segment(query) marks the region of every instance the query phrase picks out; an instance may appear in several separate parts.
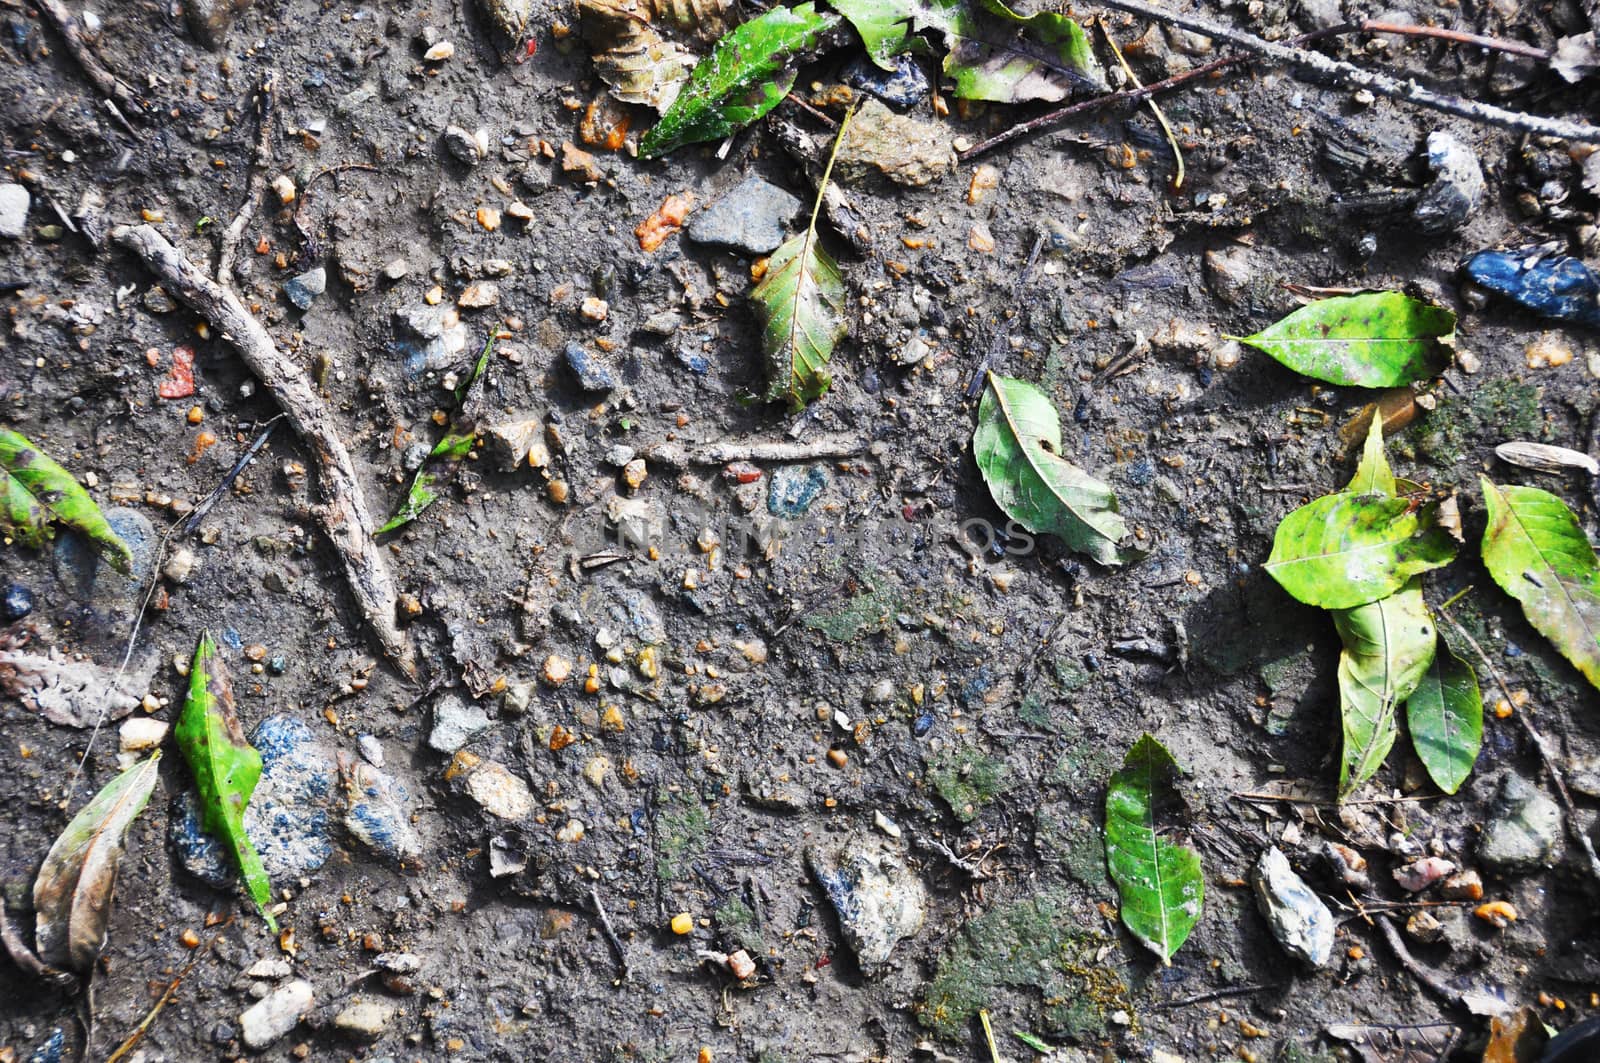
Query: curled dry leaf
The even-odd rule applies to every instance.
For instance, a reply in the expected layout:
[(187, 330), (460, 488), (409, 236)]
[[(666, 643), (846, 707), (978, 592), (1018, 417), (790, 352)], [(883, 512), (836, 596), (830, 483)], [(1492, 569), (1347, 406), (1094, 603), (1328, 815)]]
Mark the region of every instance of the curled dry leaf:
[(665, 111), (673, 102), (699, 60), (698, 49), (719, 39), (735, 22), (731, 0), (577, 0), (581, 31), (592, 52), (597, 73), (618, 100)]
[(24, 706), (58, 725), (84, 728), (126, 716), (137, 707), (154, 674), (158, 662), (155, 654), (148, 654), (119, 676), (84, 656), (70, 657), (49, 643), (49, 631), (31, 623), (21, 623), (0, 631), (0, 691), (21, 701)]
[(85, 973), (90, 970), (104, 942), (111, 912), (112, 896), (127, 829), (146, 805), (157, 782), (160, 751), (120, 773), (78, 812), (52, 846), (34, 883), (33, 898), (36, 917), (36, 951), (44, 963)]
[(1560, 473), (1572, 470), (1581, 471), (1591, 476), (1600, 476), (1600, 462), (1588, 455), (1568, 448), (1526, 441), (1513, 441), (1496, 446), (1496, 455), (1507, 463), (1541, 472)]

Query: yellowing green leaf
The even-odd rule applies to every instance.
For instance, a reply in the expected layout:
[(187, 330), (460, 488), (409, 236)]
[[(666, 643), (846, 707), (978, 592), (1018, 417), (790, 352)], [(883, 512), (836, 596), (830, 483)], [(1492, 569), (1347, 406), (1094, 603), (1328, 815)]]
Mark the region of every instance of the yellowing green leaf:
[(710, 54), (696, 65), (675, 99), (640, 143), (641, 158), (657, 157), (683, 145), (726, 137), (765, 115), (786, 96), (796, 77), (791, 62), (797, 53), (815, 45), (821, 34), (839, 22), (836, 15), (819, 13), (812, 2), (791, 8), (776, 6), (729, 32), (715, 44)]
[(1334, 613), (1335, 623), (1344, 646), (1338, 669), (1343, 739), (1338, 797), (1345, 799), (1379, 771), (1398, 734), (1398, 707), (1416, 690), (1435, 655), (1436, 632), (1417, 581), (1412, 581), (1405, 589), (1380, 601)]
[(93, 500), (68, 472), (23, 436), (12, 430), (0, 428), (0, 476), (4, 477), (3, 510), (0, 514), (10, 534), (25, 545), (39, 546), (50, 536), (50, 520), (58, 521), (84, 534), (116, 569), (126, 575), (131, 571), (132, 555), (127, 545), (116, 535)]
[(1436, 785), (1445, 793), (1454, 794), (1471, 773), (1481, 748), (1483, 724), (1483, 704), (1476, 676), (1471, 666), (1452, 651), (1446, 640), (1441, 634), (1433, 660), (1406, 703), (1407, 724), (1416, 753)]
[(1057, 535), (1070, 547), (1106, 565), (1119, 565), (1132, 556), (1117, 545), (1129, 532), (1112, 489), (1063, 458), (1059, 415), (1047, 396), (1031, 383), (989, 373), (973, 439), (975, 460), (997, 506), (1029, 531)]
[(1287, 515), (1277, 528), (1272, 552), (1264, 568), (1290, 595), (1307, 604), (1329, 609), (1347, 609), (1373, 602), (1396, 592), (1417, 574), (1446, 565), (1455, 557), (1455, 543), (1434, 521), (1435, 505), (1414, 508), (1406, 499), (1341, 492), (1319, 498)]
[(1350, 494), (1393, 496), (1397, 494), (1396, 479), (1387, 460), (1383, 440), (1382, 417), (1374, 415), (1355, 476), (1344, 490)]
[(156, 784), (159, 752), (116, 775), (77, 813), (49, 850), (33, 886), (33, 899), (36, 916), (35, 945), (39, 957), (44, 963), (85, 973), (91, 970), (106, 938), (114, 886), (128, 828), (144, 808)]
[(1482, 477), (1488, 519), (1481, 547), (1484, 564), (1498, 585), (1521, 603), (1527, 619), (1594, 685), (1600, 688), (1600, 561), (1572, 511), (1559, 497), (1538, 488), (1510, 485), (1501, 487)]
[(1174, 780), (1180, 769), (1170, 754), (1152, 735), (1144, 734), (1128, 752), (1123, 767), (1111, 777), (1106, 799), (1105, 851), (1109, 873), (1118, 888), (1121, 919), (1131, 932), (1167, 964), (1189, 936), (1202, 914), (1204, 886), (1200, 858), (1194, 850), (1166, 840), (1158, 833), (1158, 808), (1175, 802)]
[(1377, 388), (1403, 385), (1436, 376), (1449, 362), (1455, 329), (1455, 314), (1396, 292), (1381, 292), (1321, 299), (1297, 310), (1265, 330), (1240, 340), (1262, 350), (1295, 372), (1333, 384)]
[(247, 742), (238, 718), (229, 680), (210, 634), (201, 634), (191, 666), (189, 693), (175, 730), (176, 743), (193, 773), (200, 798), (203, 827), (230, 848), (248, 892), (274, 934), (278, 926), (269, 911), (272, 901), (270, 882), (259, 857), (243, 825), (243, 814), (262, 773), (261, 754)]

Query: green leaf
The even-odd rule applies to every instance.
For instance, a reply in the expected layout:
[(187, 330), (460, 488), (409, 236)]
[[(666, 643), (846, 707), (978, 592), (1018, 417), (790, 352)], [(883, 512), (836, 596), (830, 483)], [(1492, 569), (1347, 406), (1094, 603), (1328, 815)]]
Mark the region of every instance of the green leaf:
[(40, 960), (86, 973), (91, 969), (103, 945), (109, 924), (112, 894), (128, 828), (146, 805), (157, 781), (160, 751), (118, 774), (77, 813), (51, 847), (34, 882), (33, 897), (36, 920), (35, 943)]
[(12, 430), (0, 428), (0, 465), (5, 481), (3, 518), (10, 531), (18, 541), (31, 546), (41, 545), (50, 536), (49, 521), (53, 519), (78, 531), (89, 539), (112, 566), (125, 575), (131, 572), (132, 554), (128, 547), (110, 527), (97, 505), (69, 473), (24, 437)]
[(1018, 379), (1000, 377), (990, 372), (981, 402), (973, 442), (975, 460), (997, 506), (1029, 531), (1056, 534), (1072, 549), (1085, 553), (1104, 565), (1117, 565), (1134, 556), (1117, 545), (1129, 533), (1113, 490), (1063, 458), (1059, 416), (1047, 396), (1034, 385)]
[(1481, 547), (1484, 564), (1495, 581), (1520, 604), (1531, 625), (1552, 642), (1593, 685), (1600, 688), (1600, 564), (1575, 515), (1559, 497), (1540, 489), (1513, 485), (1499, 487), (1484, 477), (1482, 481), (1488, 519)]
[(685, 144), (724, 138), (765, 115), (785, 97), (796, 78), (790, 62), (796, 53), (814, 46), (822, 33), (838, 23), (837, 15), (818, 13), (813, 2), (792, 8), (775, 7), (740, 25), (718, 40), (711, 53), (697, 64), (674, 101), (640, 143), (639, 156), (653, 159)]
[(1145, 733), (1130, 750), (1121, 769), (1112, 776), (1106, 798), (1105, 850), (1109, 874), (1118, 887), (1122, 922), (1168, 966), (1201, 917), (1203, 902), (1203, 878), (1199, 855), (1195, 851), (1160, 838), (1156, 823), (1156, 804), (1169, 805), (1175, 798), (1174, 779), (1180, 769), (1168, 751), (1152, 736)]
[(1436, 631), (1415, 579), (1400, 592), (1373, 603), (1334, 612), (1334, 620), (1344, 647), (1338, 667), (1343, 742), (1340, 770), (1339, 797), (1342, 801), (1379, 771), (1398, 734), (1398, 707), (1416, 690), (1435, 655)]
[(437, 479), (424, 467), (418, 469), (410, 485), (406, 498), (391, 517), (373, 533), (375, 537), (398, 529), (413, 521), (440, 497), (432, 488)]
[(954, 80), (956, 97), (1001, 102), (1060, 101), (1076, 88), (1103, 93), (1107, 84), (1084, 31), (1074, 20), (1053, 12), (1041, 12), (1023, 18), (999, 0), (829, 0), (859, 32), (870, 56), (881, 67), (890, 68), (890, 58), (912, 44), (911, 34), (932, 28), (946, 37), (948, 50), (943, 69)]
[(209, 633), (201, 634), (191, 665), (189, 693), (175, 730), (176, 743), (193, 773), (200, 798), (203, 827), (231, 849), (248, 892), (274, 934), (278, 926), (268, 910), (272, 903), (270, 883), (259, 856), (243, 825), (243, 813), (259, 780), (262, 768), (261, 755), (247, 742), (239, 722), (228, 677)]
[(1436, 376), (1448, 364), (1455, 331), (1455, 316), (1451, 311), (1410, 298), (1398, 292), (1381, 292), (1323, 299), (1300, 308), (1267, 329), (1248, 337), (1231, 337), (1261, 349), (1287, 367), (1306, 376), (1338, 385), (1378, 388), (1399, 386)]
[(1374, 414), (1359, 464), (1355, 475), (1344, 491), (1358, 495), (1380, 495), (1390, 497), (1397, 495), (1396, 479), (1387, 460), (1383, 442), (1382, 417)]
[(1455, 553), (1455, 544), (1433, 518), (1437, 507), (1432, 504), (1415, 509), (1406, 499), (1342, 492), (1321, 497), (1287, 515), (1277, 528), (1273, 549), (1264, 569), (1293, 596), (1304, 603), (1328, 609), (1349, 609), (1382, 599), (1402, 588), (1414, 575), (1449, 564)]
[(1050, 1055), (1055, 1052), (1055, 1048), (1044, 1041), (1036, 1035), (1026, 1031), (1012, 1030), (1013, 1036), (1038, 1053), (1044, 1055)]
[(1483, 704), (1476, 676), (1471, 666), (1453, 652), (1441, 634), (1433, 660), (1406, 703), (1407, 723), (1417, 755), (1438, 787), (1447, 794), (1455, 794), (1474, 768), (1481, 747), (1483, 727)]

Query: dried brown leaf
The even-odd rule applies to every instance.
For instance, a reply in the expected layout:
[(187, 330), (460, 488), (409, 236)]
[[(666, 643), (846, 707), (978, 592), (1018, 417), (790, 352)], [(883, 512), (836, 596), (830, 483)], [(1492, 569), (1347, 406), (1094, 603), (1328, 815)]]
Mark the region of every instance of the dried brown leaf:
[(734, 25), (732, 0), (577, 0), (582, 35), (590, 47), (598, 74), (619, 101), (646, 105), (663, 112), (673, 102), (699, 59), (696, 46), (713, 43)]
[(129, 668), (113, 686), (114, 672), (81, 655), (68, 656), (58, 648), (49, 645), (50, 631), (34, 624), (24, 622), (0, 631), (0, 692), (20, 699), (24, 706), (59, 725), (83, 728), (128, 715), (139, 703), (154, 674), (158, 661), (152, 653)]

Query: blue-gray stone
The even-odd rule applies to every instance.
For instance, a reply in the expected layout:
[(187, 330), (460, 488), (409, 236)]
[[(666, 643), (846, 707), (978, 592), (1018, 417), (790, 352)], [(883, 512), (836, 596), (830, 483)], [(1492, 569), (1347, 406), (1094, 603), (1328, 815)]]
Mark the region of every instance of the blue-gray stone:
[(56, 1027), (50, 1033), (44, 1041), (34, 1049), (28, 1058), (28, 1063), (62, 1063), (66, 1047), (66, 1038), (64, 1028)]
[(301, 310), (308, 310), (316, 298), (326, 290), (326, 272), (324, 267), (319, 266), (292, 278), (284, 284), (284, 293), (291, 303)]
[(33, 592), (24, 585), (13, 583), (6, 586), (0, 597), (0, 615), (7, 624), (24, 618), (32, 612), (35, 604)]
[(455, 695), (445, 695), (434, 706), (434, 722), (428, 741), (430, 747), (441, 753), (453, 754), (475, 735), (490, 727), (490, 721), (484, 709)]
[(601, 392), (613, 390), (618, 383), (615, 371), (599, 356), (587, 350), (580, 343), (568, 342), (564, 351), (565, 360), (580, 385), (585, 391)]
[[(259, 853), (268, 876), (275, 881), (292, 881), (318, 870), (332, 854), (328, 808), (337, 771), (333, 758), (305, 724), (281, 714), (263, 720), (251, 736), (251, 743), (262, 755), (262, 775), (243, 815), (244, 828)], [(181, 863), (190, 874), (219, 889), (234, 888), (239, 881), (237, 869), (225, 847), (203, 829), (198, 794), (187, 787), (176, 798), (168, 834)]]
[(420, 835), (410, 821), (409, 794), (405, 787), (370, 763), (352, 759), (341, 763), (347, 806), (344, 823), (351, 836), (376, 853), (398, 863), (415, 863), (422, 857), (423, 845)]
[(644, 644), (659, 645), (666, 642), (667, 636), (664, 620), (654, 603), (647, 595), (632, 589), (620, 590), (616, 600), (609, 605), (608, 612), (614, 622), (625, 626), (627, 632)]
[(416, 376), (428, 371), (446, 368), (460, 357), (466, 346), (467, 333), (458, 311), (447, 303), (439, 305), (397, 309), (393, 318), (395, 337), (390, 348), (404, 359), (404, 370), (408, 375)]
[(927, 100), (931, 92), (930, 82), (922, 68), (911, 55), (900, 55), (889, 60), (895, 65), (892, 71), (883, 70), (864, 56), (859, 56), (848, 65), (843, 76), (845, 83), (877, 97), (891, 106), (904, 109), (915, 106)]
[(806, 855), (812, 871), (835, 910), (844, 937), (864, 968), (884, 963), (897, 943), (919, 931), (925, 921), (927, 897), (922, 881), (898, 854), (865, 839), (847, 840), (841, 844), (808, 849)]
[(770, 513), (781, 518), (794, 519), (804, 515), (829, 482), (828, 473), (823, 466), (815, 465), (809, 467), (783, 466), (773, 473), (770, 480), (768, 506)]
[(801, 200), (784, 190), (756, 177), (750, 177), (706, 208), (693, 216), (685, 230), (685, 235), (697, 243), (722, 246), (752, 254), (766, 254), (778, 248), (786, 237), (786, 226), (804, 206)]
[(1535, 246), (1511, 251), (1488, 250), (1476, 253), (1462, 266), (1466, 277), (1479, 286), (1515, 302), (1539, 316), (1556, 320), (1571, 321), (1600, 329), (1600, 280), (1581, 260), (1561, 254), (1551, 254), (1545, 247)]

